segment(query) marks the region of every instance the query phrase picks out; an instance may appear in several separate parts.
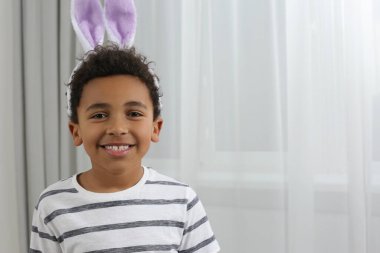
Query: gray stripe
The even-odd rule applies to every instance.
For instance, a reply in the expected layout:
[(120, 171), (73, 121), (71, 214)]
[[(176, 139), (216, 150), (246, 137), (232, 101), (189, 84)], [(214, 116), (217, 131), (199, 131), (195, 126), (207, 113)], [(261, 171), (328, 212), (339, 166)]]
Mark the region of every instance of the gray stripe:
[(47, 240), (55, 241), (56, 243), (57, 239), (56, 237), (40, 231), (38, 229), (36, 226), (32, 226), (32, 232), (36, 233), (38, 234), (40, 238), (49, 239)]
[(208, 245), (214, 241), (215, 240), (215, 236), (214, 235), (208, 239), (203, 241), (197, 245), (191, 248), (184, 250), (178, 251), (178, 253), (191, 253), (196, 251)]
[(199, 198), (197, 196), (189, 203), (188, 203), (187, 207), (187, 211), (188, 211), (199, 202)]
[(182, 222), (166, 220), (154, 220), (150, 221), (141, 221), (125, 223), (111, 224), (97, 226), (91, 227), (86, 227), (66, 232), (59, 237), (58, 238), (58, 242), (60, 243), (64, 241), (65, 239), (76, 236), (89, 233), (103, 231), (123, 229), (141, 227), (154, 227), (152, 226), (173, 227), (184, 228), (184, 223)]
[(183, 235), (184, 235), (190, 232), (198, 227), (204, 223), (208, 221), (208, 220), (207, 216), (205, 216), (194, 224), (190, 226), (184, 230)]
[(30, 248), (29, 251), (29, 253), (42, 253), (42, 251), (37, 250)]
[(48, 223), (58, 216), (65, 214), (71, 213), (75, 213), (85, 211), (96, 209), (107, 208), (112, 207), (132, 205), (157, 205), (180, 204), (186, 204), (188, 200), (184, 199), (175, 199), (171, 200), (159, 199), (137, 199), (135, 200), (126, 200), (114, 201), (94, 203), (70, 208), (66, 209), (59, 209), (53, 212), (44, 218), (44, 223), (46, 224)]
[(188, 185), (180, 183), (168, 181), (148, 181), (150, 180), (146, 181), (146, 184), (154, 184), (165, 185), (176, 186), (180, 186), (189, 187)]
[(57, 194), (62, 193), (78, 193), (78, 191), (74, 188), (71, 188), (69, 189), (52, 190), (45, 193), (40, 197), (38, 202), (35, 208), (38, 209), (38, 207), (42, 199), (44, 199), (46, 197)]
[(99, 250), (91, 251), (85, 253), (132, 253), (136, 252), (155, 251), (153, 252), (160, 251), (167, 251), (174, 250), (178, 249), (179, 245), (141, 245), (143, 246), (138, 246), (119, 248), (115, 248)]

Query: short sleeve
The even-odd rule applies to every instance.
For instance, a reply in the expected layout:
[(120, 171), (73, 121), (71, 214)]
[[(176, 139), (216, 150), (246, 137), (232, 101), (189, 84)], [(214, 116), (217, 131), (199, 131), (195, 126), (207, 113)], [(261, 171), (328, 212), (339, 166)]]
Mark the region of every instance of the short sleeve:
[(185, 225), (183, 236), (179, 249), (178, 253), (190, 253), (194, 252), (199, 253), (214, 253), (219, 252), (220, 248), (218, 243), (213, 232), (209, 221), (204, 208), (201, 202), (195, 192), (189, 187), (188, 189), (187, 196), (188, 201), (187, 205)]
[(62, 251), (57, 238), (54, 235), (44, 223), (40, 216), (39, 212), (36, 208), (33, 215), (31, 235), (30, 240), (30, 246), (29, 253), (62, 253)]

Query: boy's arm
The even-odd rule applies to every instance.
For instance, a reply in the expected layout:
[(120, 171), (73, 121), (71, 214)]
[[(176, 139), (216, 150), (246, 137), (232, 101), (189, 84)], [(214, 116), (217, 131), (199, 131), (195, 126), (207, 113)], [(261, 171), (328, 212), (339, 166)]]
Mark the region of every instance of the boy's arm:
[(201, 202), (198, 198), (195, 192), (189, 187), (187, 197), (188, 201), (186, 215), (185, 228), (183, 233), (183, 237), (178, 252), (181, 253), (195, 252), (204, 253), (215, 253), (220, 251), (219, 245), (212, 230), (209, 222), (204, 208)]
[(43, 219), (41, 219), (39, 211), (36, 208), (34, 211), (33, 217), (31, 234), (30, 241), (30, 246), (29, 253), (63, 253), (56, 237), (43, 222)]

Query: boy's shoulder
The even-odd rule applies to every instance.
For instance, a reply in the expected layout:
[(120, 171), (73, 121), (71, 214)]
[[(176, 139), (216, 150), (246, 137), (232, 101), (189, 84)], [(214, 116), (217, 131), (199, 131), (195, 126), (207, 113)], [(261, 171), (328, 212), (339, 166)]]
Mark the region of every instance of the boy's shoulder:
[[(76, 174), (66, 179), (61, 180), (50, 185), (44, 190), (42, 192), (36, 204), (36, 209), (42, 208), (42, 210), (50, 211), (54, 209), (58, 206), (62, 208), (78, 204), (81, 204), (93, 201), (107, 201), (106, 196), (101, 196), (100, 200), (99, 196), (83, 194), (82, 190), (77, 188), (79, 187), (75, 181)], [(141, 185), (143, 187), (140, 197), (151, 198), (164, 198), (168, 197), (179, 198), (184, 198), (189, 201), (196, 196), (195, 192), (189, 185), (178, 180), (160, 173), (154, 169), (149, 167), (145, 167), (145, 171), (147, 175)], [(130, 193), (129, 197), (137, 197)]]
[(71, 176), (71, 177), (64, 179), (58, 181), (50, 185), (43, 190), (40, 195), (36, 205), (37, 210), (40, 204), (45, 198), (62, 193), (78, 193), (78, 191), (74, 186), (72, 182), (72, 180), (74, 176)]
[(150, 167), (147, 167), (148, 170), (149, 168), (149, 176), (146, 182), (146, 184), (151, 184), (166, 185), (181, 186), (186, 188), (190, 186), (173, 178), (160, 173), (154, 169)]
[(146, 181), (145, 184), (147, 187), (158, 194), (174, 196), (182, 197), (190, 200), (196, 197), (196, 194), (192, 187), (185, 183), (171, 177), (164, 175), (160, 173), (154, 169), (147, 167), (149, 171), (149, 176)]
[(42, 192), (40, 197), (47, 194), (51, 194), (55, 192), (62, 191), (72, 190), (75, 189), (75, 188), (72, 181), (73, 177), (77, 176), (75, 175), (65, 179), (60, 180), (51, 184), (45, 188)]

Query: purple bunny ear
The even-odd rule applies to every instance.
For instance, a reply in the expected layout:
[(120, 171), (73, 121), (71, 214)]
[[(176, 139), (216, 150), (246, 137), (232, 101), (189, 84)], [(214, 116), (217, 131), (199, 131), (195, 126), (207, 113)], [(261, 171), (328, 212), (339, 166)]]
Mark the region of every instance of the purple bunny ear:
[(135, 5), (133, 0), (105, 0), (104, 4), (105, 12), (105, 20), (106, 28), (108, 32), (110, 39), (115, 42), (119, 45), (125, 48), (132, 46), (134, 40), (136, 28), (136, 10)]
[(71, 5), (71, 18), (73, 27), (81, 44), (83, 48), (86, 52), (93, 49), (98, 45), (103, 43), (104, 36), (105, 30), (103, 16), (102, 8), (99, 0), (72, 0)]

